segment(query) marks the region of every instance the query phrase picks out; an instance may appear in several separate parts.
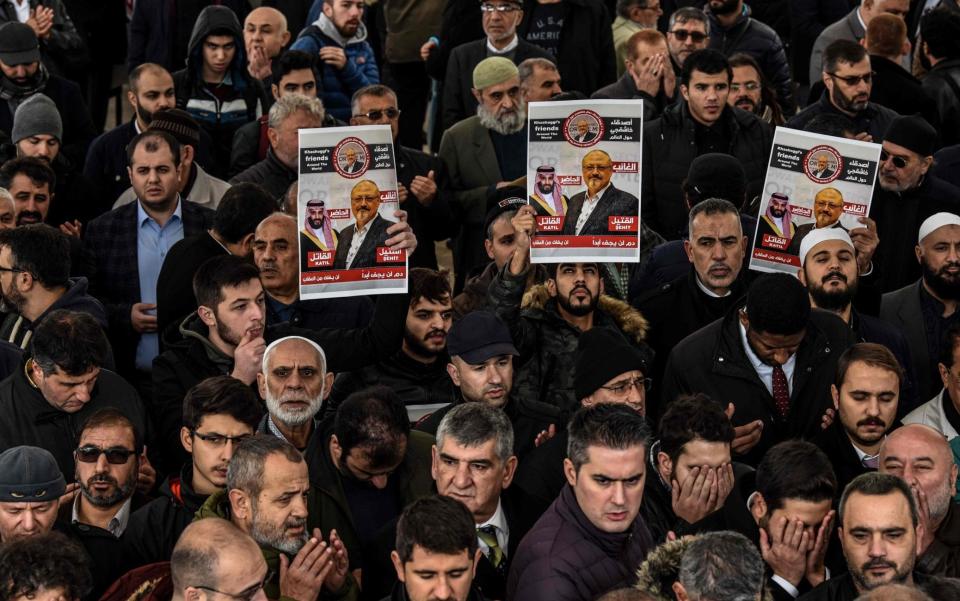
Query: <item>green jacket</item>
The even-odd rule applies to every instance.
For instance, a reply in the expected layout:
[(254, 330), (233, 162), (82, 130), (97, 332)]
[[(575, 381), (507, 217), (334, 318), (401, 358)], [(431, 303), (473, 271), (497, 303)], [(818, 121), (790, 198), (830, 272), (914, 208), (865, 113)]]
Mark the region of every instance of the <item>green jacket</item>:
[[(311, 599), (294, 599), (280, 595), (280, 551), (270, 547), (260, 546), (261, 550), (268, 567), (268, 572), (271, 576), (269, 581), (264, 585), (264, 592), (269, 599), (280, 601), (315, 601)], [(219, 517), (231, 521), (230, 510), (230, 504), (226, 491), (222, 490), (210, 496), (197, 512), (194, 519), (202, 519), (212, 517)], [(356, 601), (359, 597), (359, 588), (352, 575), (349, 572), (342, 588), (334, 593), (323, 589), (318, 600), (329, 601)], [(312, 508), (308, 507), (309, 515), (314, 516)], [(308, 517), (308, 527), (312, 530), (311, 521)]]

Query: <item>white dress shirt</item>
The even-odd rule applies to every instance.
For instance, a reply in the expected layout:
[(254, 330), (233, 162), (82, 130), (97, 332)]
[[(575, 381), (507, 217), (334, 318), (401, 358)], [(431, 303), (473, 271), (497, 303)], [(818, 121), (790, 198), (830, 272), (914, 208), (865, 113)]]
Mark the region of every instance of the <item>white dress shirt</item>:
[(586, 194), (576, 226), (576, 233), (579, 234), (585, 225), (591, 214), (595, 209), (605, 191), (609, 189), (611, 184), (608, 184), (598, 192), (596, 196), (591, 196)]
[(362, 229), (358, 229), (355, 224), (354, 233), (346, 260), (346, 267), (350, 268), (370, 228), (371, 221), (367, 222)]

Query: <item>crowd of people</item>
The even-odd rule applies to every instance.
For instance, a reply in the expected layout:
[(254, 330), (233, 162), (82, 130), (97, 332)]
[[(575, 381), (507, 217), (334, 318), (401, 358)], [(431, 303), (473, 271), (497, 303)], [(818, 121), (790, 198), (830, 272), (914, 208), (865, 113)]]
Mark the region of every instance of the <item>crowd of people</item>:
[[(646, 600), (713, 601), (955, 600), (960, 598), (960, 8), (957, 0), (436, 0), (0, 0), (0, 601), (263, 601), (371, 600), (432, 601)], [(595, 150), (582, 158), (587, 192), (567, 198), (555, 168), (542, 164), (527, 195), (527, 103), (595, 99), (633, 100), (643, 119), (639, 263), (531, 263), (538, 215), (588, 215), (610, 189), (611, 158)], [(392, 130), (398, 188), (396, 210), (376, 235), (408, 256), (408, 294), (316, 300), (300, 297), (301, 246), (350, 248), (367, 225), (331, 232), (322, 201), (301, 202), (297, 184), (301, 129), (387, 124)], [(834, 227), (845, 201), (826, 189), (811, 199), (813, 224), (794, 225), (788, 194), (764, 187), (776, 126), (881, 145), (871, 206), (855, 228)], [(801, 264), (796, 273), (761, 273), (747, 269), (755, 235), (782, 237)], [(130, 120), (104, 132), (115, 67), (125, 68)], [(573, 136), (594, 136), (585, 121)]]

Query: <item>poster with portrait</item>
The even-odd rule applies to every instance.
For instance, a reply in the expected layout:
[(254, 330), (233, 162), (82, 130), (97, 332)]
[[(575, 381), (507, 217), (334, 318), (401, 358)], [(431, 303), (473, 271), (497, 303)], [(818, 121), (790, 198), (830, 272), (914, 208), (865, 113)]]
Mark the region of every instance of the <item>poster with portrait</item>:
[(531, 261), (537, 263), (572, 262), (639, 262), (641, 163), (643, 119), (642, 100), (590, 100), (586, 101), (535, 102), (528, 104), (528, 144), (527, 183), (528, 202), (537, 212), (537, 233), (531, 244)]
[(804, 236), (815, 228), (839, 228), (849, 231), (863, 226), (858, 218), (868, 216), (879, 160), (881, 145), (778, 127), (775, 134), (762, 195), (750, 264), (750, 268), (758, 271), (796, 273), (800, 266), (799, 249)]
[(386, 247), (387, 229), (396, 222), (395, 212), (399, 207), (392, 133), (388, 125), (299, 130), (299, 168), (297, 214), (299, 227), (300, 297), (308, 299), (407, 292), (407, 259), (405, 251)]

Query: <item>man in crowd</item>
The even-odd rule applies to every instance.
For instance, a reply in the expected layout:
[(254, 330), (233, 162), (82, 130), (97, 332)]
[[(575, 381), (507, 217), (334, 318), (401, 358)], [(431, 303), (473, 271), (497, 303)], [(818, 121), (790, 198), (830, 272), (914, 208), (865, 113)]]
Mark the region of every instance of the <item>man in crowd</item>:
[(932, 427), (943, 435), (948, 442), (956, 438), (960, 429), (960, 409), (957, 408), (960, 403), (960, 358), (960, 325), (953, 324), (943, 334), (938, 359), (938, 367), (941, 378), (942, 390), (927, 402), (916, 408), (902, 419), (903, 424), (922, 424)]
[(531, 270), (529, 251), (534, 224), (534, 209), (528, 205), (519, 209), (512, 222), (516, 231), (516, 247), (511, 258), (492, 281), (489, 294), (491, 310), (499, 316), (510, 330), (520, 356), (520, 368), (515, 378), (515, 397), (526, 414), (547, 424), (562, 423), (580, 404), (574, 393), (573, 353), (581, 333), (596, 327), (609, 328), (635, 348), (642, 348), (646, 322), (638, 312), (625, 303), (603, 296), (604, 284), (598, 263), (564, 263), (548, 266), (550, 273), (545, 284), (532, 288), (530, 293), (536, 301), (521, 309), (521, 301)]
[[(318, 93), (317, 83), (320, 79), (317, 70), (315, 57), (300, 51), (286, 51), (272, 62), (272, 71), (270, 77), (273, 83), (269, 86), (273, 103), (289, 94), (298, 94), (311, 98), (316, 98)], [(241, 126), (234, 135), (231, 151), (229, 176), (232, 177), (265, 159), (270, 146), (269, 129), (269, 113), (262, 115), (257, 119)], [(325, 114), (325, 119), (331, 118)]]
[(266, 322), (268, 326), (283, 323), (312, 330), (327, 328), (362, 328), (369, 323), (373, 310), (372, 302), (365, 297), (314, 299), (304, 300), (300, 298), (297, 239), (298, 235), (296, 220), (294, 216), (275, 212), (266, 216), (256, 227), (252, 243), (252, 258), (260, 272), (260, 280), (265, 293)]
[(839, 536), (849, 573), (828, 579), (800, 598), (804, 601), (817, 601), (842, 598), (849, 599), (886, 584), (922, 585), (930, 578), (914, 570), (919, 548), (919, 538), (923, 536), (917, 505), (907, 484), (897, 477), (888, 474), (868, 473), (853, 480), (843, 493), (838, 510)]
[(88, 147), (96, 134), (96, 129), (92, 122), (80, 89), (75, 83), (50, 72), (41, 60), (37, 35), (28, 23), (8, 22), (0, 26), (0, 79), (6, 100), (0, 104), (0, 131), (11, 132), (16, 108), (29, 97), (37, 93), (43, 93), (53, 101), (63, 119), (64, 126), (63, 139), (63, 150), (76, 165), (82, 163)]
[(219, 178), (226, 177), (234, 133), (244, 123), (255, 120), (265, 111), (266, 96), (261, 82), (249, 75), (241, 25), (236, 14), (228, 6), (214, 5), (203, 8), (195, 23), (189, 40), (186, 67), (174, 73), (177, 107), (190, 113), (212, 139), (212, 160), (208, 167), (209, 172)]
[(518, 72), (520, 80), (521, 94), (524, 102), (547, 101), (556, 95), (562, 93), (560, 82), (561, 78), (556, 66), (551, 60), (537, 57), (525, 59), (518, 64)]
[(586, 189), (572, 196), (569, 201), (568, 212), (564, 219), (562, 233), (569, 235), (619, 235), (636, 236), (633, 232), (625, 233), (618, 231), (611, 221), (612, 217), (637, 217), (639, 210), (639, 200), (628, 192), (616, 188), (610, 181), (613, 174), (613, 163), (609, 154), (602, 150), (597, 149), (584, 154), (581, 163), (582, 175)]
[[(705, 153), (720, 152), (734, 156), (743, 164), (748, 183), (748, 197), (759, 192), (772, 140), (772, 128), (754, 115), (731, 108), (727, 105), (731, 72), (727, 59), (716, 50), (702, 50), (691, 54), (685, 61), (681, 72), (680, 91), (684, 101), (669, 108), (660, 117), (644, 126), (644, 139), (642, 196), (645, 200), (642, 207), (643, 222), (669, 240), (681, 238), (688, 208), (682, 202), (681, 185), (693, 158)], [(654, 166), (654, 156), (659, 159)]]
[(261, 415), (258, 400), (252, 390), (237, 379), (226, 376), (218, 376), (204, 380), (188, 392), (183, 404), (183, 425), (180, 431), (180, 442), (191, 458), (179, 470), (168, 475), (160, 487), (159, 496), (134, 512), (130, 517), (124, 540), (124, 549), (129, 555), (132, 565), (144, 565), (170, 559), (178, 540), (208, 496), (222, 490), (226, 483), (227, 467), (237, 444), (244, 438), (253, 434)]
[(279, 98), (270, 109), (267, 134), (270, 146), (264, 159), (254, 164), (230, 179), (231, 184), (248, 182), (260, 185), (275, 199), (280, 199), (292, 183), (297, 180), (299, 155), (299, 139), (298, 134), (300, 129), (321, 127), (325, 116), (324, 108), (318, 99), (295, 94), (291, 94)]
[(257, 433), (271, 435), (283, 439), (302, 451), (307, 448), (318, 425), (318, 414), (332, 387), (334, 374), (328, 371), (325, 352), (314, 341), (298, 336), (290, 336), (274, 341), (265, 349), (261, 371), (256, 375), (260, 397), (264, 399), (267, 411), (257, 426)]
[(0, 543), (9, 543), (17, 539), (41, 535), (51, 531), (57, 518), (61, 497), (65, 492), (65, 480), (54, 458), (49, 451), (34, 446), (17, 446), (0, 453)]
[(945, 7), (941, 9), (925, 12), (921, 20), (920, 33), (920, 63), (929, 70), (922, 79), (922, 89), (935, 102), (941, 136), (941, 142), (944, 146), (957, 144), (960, 140), (960, 101), (957, 97), (956, 87), (960, 81), (960, 46), (957, 42), (957, 33), (960, 29), (960, 13)]
[(372, 85), (360, 89), (353, 96), (350, 123), (354, 125), (369, 125), (388, 124), (391, 128), (394, 144), (398, 189), (398, 201), (407, 214), (407, 219), (417, 239), (425, 241), (408, 258), (408, 266), (437, 269), (438, 265), (434, 241), (444, 241), (456, 233), (451, 204), (452, 196), (446, 168), (438, 157), (426, 154), (419, 149), (402, 146), (399, 139), (400, 111), (397, 95), (388, 86)]
[(764, 566), (755, 546), (746, 538), (736, 532), (709, 532), (695, 538), (685, 550), (679, 566), (679, 571), (673, 589), (679, 601), (688, 601), (726, 598), (749, 599), (761, 599), (764, 592)]
[(592, 598), (635, 581), (635, 569), (654, 545), (644, 519), (639, 514), (643, 494), (649, 433), (643, 417), (630, 408), (609, 404), (600, 404), (577, 412), (569, 423), (569, 455), (564, 461), (564, 471), (568, 484), (521, 542), (514, 557), (507, 585), (507, 598), (519, 601), (548, 598)]
[(820, 431), (822, 414), (833, 404), (827, 390), (834, 379), (837, 357), (854, 342), (852, 334), (842, 320), (826, 312), (810, 309), (807, 292), (795, 277), (785, 274), (764, 274), (754, 280), (747, 293), (745, 304), (687, 338), (672, 350), (666, 366), (661, 402), (667, 404), (681, 393), (703, 392), (725, 405), (733, 404), (731, 418), (737, 430), (732, 449), (748, 464), (756, 465), (769, 447), (787, 438), (814, 435)]
[(878, 230), (882, 236), (877, 252), (877, 263), (882, 267), (880, 280), (881, 290), (887, 292), (908, 285), (921, 276), (922, 267), (906, 249), (915, 245), (915, 236), (925, 219), (936, 213), (945, 212), (960, 214), (960, 189), (930, 172), (938, 138), (937, 131), (921, 117), (912, 115), (894, 118), (883, 137), (881, 159), (878, 169), (878, 183), (871, 206), (871, 217), (876, 221)]
[(624, 74), (628, 51), (629, 41), (635, 33), (644, 30), (656, 30), (658, 20), (663, 13), (662, 6), (658, 0), (618, 0), (615, 10), (616, 14), (612, 27), (614, 47), (616, 55), (617, 74), (619, 78)]
[(361, 0), (322, 0), (322, 13), (314, 23), (303, 30), (291, 48), (319, 58), (322, 76), (320, 80), (323, 104), (332, 115), (342, 121), (348, 121), (351, 113), (351, 98), (356, 91), (365, 86), (379, 83), (379, 73), (373, 50), (367, 40), (368, 32), (363, 20), (364, 4)]
[(482, 4), (481, 9), (484, 38), (464, 44), (452, 49), (447, 66), (446, 77), (443, 83), (442, 115), (440, 119), (443, 129), (448, 129), (458, 122), (474, 115), (481, 98), (476, 94), (480, 89), (470, 76), (478, 64), (488, 57), (501, 57), (517, 65), (530, 58), (539, 58), (551, 61), (556, 60), (549, 52), (518, 35), (517, 29), (524, 17), (523, 2), (519, 0), (491, 0)]
[(138, 200), (104, 214), (87, 224), (84, 234), (84, 245), (96, 260), (96, 273), (91, 282), (91, 292), (105, 304), (110, 325), (109, 332), (120, 372), (130, 379), (143, 391), (147, 391), (152, 363), (159, 350), (156, 322), (157, 279), (165, 256), (173, 244), (184, 237), (200, 233), (208, 227), (212, 212), (180, 199), (178, 175), (181, 162), (181, 146), (168, 132), (148, 131), (137, 136), (128, 147), (129, 174)]
[(831, 459), (837, 479), (838, 490), (842, 490), (858, 475), (877, 469), (881, 444), (887, 434), (895, 426), (902, 376), (902, 369), (893, 354), (884, 346), (872, 343), (858, 343), (847, 349), (838, 360), (836, 380), (831, 389), (836, 420), (822, 432), (813, 438), (813, 442)]
[(244, 20), (243, 27), (243, 37), (247, 60), (247, 71), (250, 76), (265, 83), (272, 75), (271, 63), (280, 56), (284, 48), (288, 45), (291, 35), (287, 28), (287, 20), (283, 13), (275, 8), (267, 6), (260, 6), (251, 11)]
[[(187, 112), (177, 108), (160, 110), (155, 112), (148, 128), (149, 131), (164, 131), (174, 137), (181, 145), (181, 160), (178, 191), (183, 199), (215, 211), (223, 196), (230, 186), (224, 181), (207, 173), (197, 162), (197, 155), (201, 142), (201, 129), (196, 120)], [(114, 208), (134, 202), (137, 198), (135, 191), (131, 186), (113, 204)]]
[(703, 11), (693, 6), (685, 6), (678, 9), (670, 15), (666, 33), (669, 52), (673, 69), (678, 77), (686, 60), (693, 52), (707, 48), (709, 41), (710, 26), (707, 17)]
[(483, 598), (473, 584), (482, 554), (470, 511), (459, 501), (443, 496), (432, 496), (418, 500), (406, 507), (397, 525), (396, 549), (390, 553), (398, 581), (388, 599), (392, 601), (425, 601), (442, 598), (452, 601), (473, 601)]
[[(824, 51), (822, 72), (818, 72), (815, 81), (823, 80), (825, 90), (819, 99), (788, 120), (787, 127), (804, 130), (811, 120), (822, 114), (842, 115), (853, 121), (858, 139), (869, 141), (881, 140), (888, 127), (897, 114), (886, 107), (870, 102), (872, 86), (872, 70), (867, 50), (856, 41), (841, 39), (831, 43)], [(902, 2), (907, 0), (888, 0)]]
[(339, 375), (331, 392), (328, 411), (331, 411), (352, 393), (376, 384), (386, 385), (393, 389), (403, 402), (413, 423), (450, 402), (454, 397), (453, 385), (447, 373), (447, 333), (451, 330), (452, 318), (451, 291), (446, 273), (415, 267), (409, 271), (408, 286), (410, 303), (404, 326), (404, 339), (400, 351), (388, 359), (362, 369)]
[(0, 423), (0, 450), (22, 445), (38, 446), (52, 452), (62, 473), (73, 474), (75, 467), (74, 453), (76, 440), (74, 436), (88, 417), (101, 408), (116, 408), (131, 421), (138, 432), (147, 432), (147, 417), (145, 409), (133, 388), (115, 373), (102, 369), (110, 347), (101, 328), (89, 314), (58, 310), (49, 314), (34, 330), (31, 349), (24, 368), (15, 372), (0, 384), (0, 412), (5, 417)]
[(455, 216), (462, 224), (461, 234), (454, 240), (453, 248), (455, 279), (454, 292), (458, 293), (472, 270), (482, 267), (487, 261), (482, 242), (484, 232), (482, 227), (488, 193), (505, 186), (510, 182), (525, 175), (526, 155), (525, 129), (526, 121), (525, 102), (521, 99), (518, 71), (515, 65), (504, 57), (495, 56), (481, 60), (473, 70), (473, 94), (479, 102), (476, 115), (468, 117), (446, 130), (441, 141), (439, 155), (447, 167), (453, 192), (452, 207)]
[(92, 593), (88, 558), (82, 547), (59, 532), (55, 532), (22, 539), (0, 547), (0, 584), (10, 598), (19, 599), (40, 594), (61, 596), (61, 598), (80, 599)]
[(768, 451), (757, 467), (755, 478), (755, 491), (749, 500), (748, 507), (756, 527), (742, 533), (756, 542), (768, 567), (769, 587), (775, 599), (794, 598), (823, 582), (829, 576), (824, 564), (829, 541), (832, 537), (835, 512), (831, 508), (838, 491), (837, 482), (829, 458), (813, 444), (803, 441), (793, 440), (777, 444)]
[(242, 530), (229, 521), (218, 518), (208, 518), (191, 523), (184, 531), (172, 554), (169, 567), (173, 590), (172, 601), (185, 601), (199, 595), (207, 595), (212, 589), (219, 591), (238, 591), (237, 596), (256, 601), (262, 601), (267, 598), (263, 592), (263, 582), (270, 574), (262, 553), (255, 541)]
[(730, 90), (727, 100), (727, 104), (755, 114), (765, 122), (773, 126), (783, 125), (785, 119), (782, 108), (773, 92), (769, 88), (766, 80), (755, 58), (745, 53), (735, 53), (728, 58), (732, 71)]
[(960, 251), (960, 217), (951, 213), (938, 213), (925, 220), (920, 228), (915, 253), (924, 273), (919, 280), (898, 290), (883, 295), (880, 318), (905, 334), (913, 367), (919, 399), (931, 399), (942, 385), (937, 360), (940, 354), (942, 336), (958, 319), (957, 307), (960, 300), (960, 274), (955, 273)]
[(91, 144), (84, 163), (84, 174), (95, 186), (102, 206), (107, 209), (131, 184), (127, 169), (126, 147), (137, 134), (145, 132), (158, 110), (175, 108), (176, 104), (174, 81), (169, 72), (160, 65), (152, 63), (144, 63), (137, 66), (129, 73), (127, 99), (133, 110), (133, 119), (127, 123), (121, 124), (97, 137)]
[(677, 78), (670, 61), (666, 37), (654, 29), (644, 29), (634, 34), (626, 41), (625, 56), (621, 64), (621, 70), (625, 64), (625, 69), (618, 81), (594, 92), (591, 98), (606, 99), (642, 99), (644, 107), (644, 120), (651, 120), (657, 118), (667, 106), (671, 104), (676, 97)]
[(917, 569), (925, 573), (956, 578), (960, 573), (960, 547), (956, 535), (960, 510), (953, 499), (956, 489), (958, 469), (949, 445), (941, 433), (927, 426), (916, 424), (909, 424), (895, 430), (884, 440), (880, 450), (879, 464), (880, 472), (898, 477), (910, 486), (913, 496), (917, 501), (923, 527), (918, 547)]
[(784, 46), (776, 32), (768, 25), (752, 17), (744, 10), (744, 0), (710, 0), (704, 10), (710, 20), (710, 48), (723, 52), (728, 58), (735, 53), (744, 53), (754, 58), (757, 62), (765, 79), (775, 88), (778, 103), (789, 115), (795, 111), (796, 103), (790, 69)]
[(316, 599), (323, 592), (325, 599), (356, 599), (358, 585), (348, 571), (349, 558), (337, 532), (324, 529), (328, 534), (327, 540), (323, 538), (319, 528), (309, 529), (315, 522), (313, 499), (308, 499), (308, 493), (312, 492), (307, 466), (301, 453), (287, 442), (272, 436), (256, 435), (239, 442), (227, 470), (226, 488), (210, 496), (196, 515), (200, 519), (215, 517), (227, 519), (256, 541), (267, 564), (270, 579), (262, 584), (268, 598)]
[(229, 255), (248, 258), (253, 255), (255, 227), (276, 210), (276, 203), (264, 190), (255, 184), (244, 183), (230, 187), (224, 194), (214, 213), (210, 229), (192, 236), (186, 236), (171, 247), (163, 261), (157, 281), (157, 330), (160, 334), (161, 350), (165, 350), (167, 331), (173, 323), (178, 328), (183, 319), (196, 310), (197, 303), (193, 290), (193, 277), (197, 270), (205, 261), (216, 256)]

